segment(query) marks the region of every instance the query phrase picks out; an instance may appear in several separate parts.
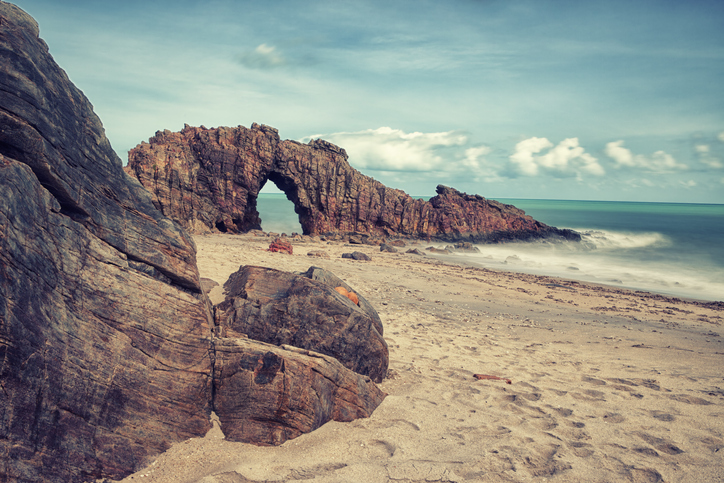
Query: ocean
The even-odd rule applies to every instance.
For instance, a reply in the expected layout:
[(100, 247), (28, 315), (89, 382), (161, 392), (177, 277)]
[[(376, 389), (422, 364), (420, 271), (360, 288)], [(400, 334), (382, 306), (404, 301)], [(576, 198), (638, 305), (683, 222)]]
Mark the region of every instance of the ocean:
[[(498, 201), (516, 206), (543, 223), (561, 228), (570, 228), (582, 234), (582, 242), (521, 242), (491, 245), (478, 245), (480, 253), (443, 256), (452, 261), (493, 269), (563, 277), (576, 280), (708, 301), (724, 301), (724, 205), (707, 204), (550, 200), (498, 199)], [(263, 229), (268, 232), (302, 232), (291, 202), (282, 194), (263, 194), (259, 195), (258, 204)], [(430, 243), (431, 246), (445, 247), (445, 243)]]

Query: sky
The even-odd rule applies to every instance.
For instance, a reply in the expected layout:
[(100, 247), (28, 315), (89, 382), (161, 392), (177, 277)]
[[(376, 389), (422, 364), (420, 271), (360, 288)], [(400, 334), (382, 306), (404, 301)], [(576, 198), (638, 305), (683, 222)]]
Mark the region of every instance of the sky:
[(16, 4), (37, 19), (41, 33), (56, 61), (91, 101), (117, 154), (126, 162), (128, 150), (162, 130), (180, 131), (185, 125), (213, 127), (264, 124), (277, 128), (282, 139), (325, 139), (346, 149), (351, 166), (383, 183), (416, 196), (433, 196), (438, 183), (489, 198), (506, 198), (724, 203), (724, 1), (636, 0), (449, 0), (323, 1), (143, 0), (16, 0)]

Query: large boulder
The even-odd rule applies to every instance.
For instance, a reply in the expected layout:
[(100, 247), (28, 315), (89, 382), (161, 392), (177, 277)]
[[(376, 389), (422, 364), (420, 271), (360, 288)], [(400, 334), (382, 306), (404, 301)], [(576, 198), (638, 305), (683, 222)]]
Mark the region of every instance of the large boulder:
[(193, 232), (217, 231), (234, 233), (260, 229), (262, 224), (257, 209), (257, 198), (263, 186), (271, 180), (293, 203), (305, 235), (338, 234), (365, 234), (376, 240), (386, 236), (400, 236), (458, 241), (493, 242), (517, 239), (556, 237), (581, 239), (577, 233), (548, 226), (535, 220), (517, 208), (475, 195), (469, 195), (441, 185), (437, 187), (437, 195), (428, 201), (414, 198), (402, 191), (387, 187), (351, 167), (344, 149), (322, 140), (313, 140), (306, 144), (280, 139), (277, 129), (252, 123), (250, 130), (242, 126), (211, 128), (186, 126), (180, 132), (162, 131), (130, 151), (127, 172), (138, 179), (154, 195), (154, 202), (161, 211)]
[(258, 444), (276, 445), (315, 429), (331, 420), (343, 422), (368, 417), (386, 396), (370, 379), (350, 371), (334, 358), (315, 352), (288, 346), (277, 347), (242, 338), (216, 338), (215, 406), (222, 430), (227, 440), (247, 442)]
[(0, 481), (83, 481), (103, 477), (123, 477), (175, 442), (206, 433), (211, 409), (211, 372), (210, 305), (201, 291), (192, 237), (154, 208), (150, 196), (137, 182), (126, 175), (90, 103), (52, 59), (33, 19), (13, 5), (0, 1), (0, 362)]
[[(119, 479), (139, 469), (176, 442), (206, 434), (212, 409), (218, 412), (232, 439), (272, 445), (334, 419), (344, 421), (369, 415), (384, 396), (367, 377), (352, 372), (330, 358), (228, 337), (214, 337), (212, 308), (201, 287), (192, 237), (156, 209), (150, 195), (139, 183), (124, 173), (88, 100), (53, 61), (33, 19), (13, 5), (0, 1), (0, 481), (87, 482), (102, 478)], [(228, 421), (243, 421), (246, 400), (255, 400), (255, 410), (264, 417), (243, 429)]]
[(252, 339), (280, 346), (289, 345), (322, 353), (336, 358), (346, 367), (379, 383), (386, 375), (389, 362), (388, 347), (378, 328), (381, 324), (378, 316), (374, 318), (345, 296), (336, 291), (329, 285), (304, 276), (263, 267), (244, 266), (230, 276), (224, 287), (227, 293), (225, 301), (216, 306), (216, 319), (219, 326), (231, 328), (235, 332), (245, 334)]
[(357, 294), (359, 308), (367, 314), (371, 319), (376, 329), (380, 335), (384, 335), (384, 330), (382, 322), (377, 312), (374, 308), (362, 295), (358, 293), (350, 286), (340, 278), (330, 271), (316, 266), (312, 266), (305, 272), (300, 275), (305, 277), (323, 283), (332, 288), (343, 287), (349, 292), (353, 292)]

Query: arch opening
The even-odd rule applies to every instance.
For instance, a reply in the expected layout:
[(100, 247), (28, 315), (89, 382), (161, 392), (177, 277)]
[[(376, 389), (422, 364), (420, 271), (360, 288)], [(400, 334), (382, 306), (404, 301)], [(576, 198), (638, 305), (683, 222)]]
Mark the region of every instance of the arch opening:
[(303, 233), (302, 227), (295, 209), (295, 205), (279, 187), (274, 181), (269, 179), (263, 185), (256, 200), (256, 208), (259, 215), (262, 230), (266, 232), (283, 233), (289, 234), (296, 233)]

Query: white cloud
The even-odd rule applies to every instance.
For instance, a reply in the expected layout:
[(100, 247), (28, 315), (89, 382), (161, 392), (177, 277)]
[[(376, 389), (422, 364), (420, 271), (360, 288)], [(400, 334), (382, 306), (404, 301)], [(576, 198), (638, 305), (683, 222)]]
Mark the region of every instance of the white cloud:
[(685, 170), (689, 168), (686, 164), (678, 163), (673, 157), (663, 151), (656, 151), (651, 156), (635, 155), (628, 149), (623, 146), (624, 141), (620, 140), (614, 142), (610, 142), (606, 144), (605, 152), (609, 157), (615, 161), (615, 168), (636, 168), (656, 172), (669, 172), (677, 170)]
[[(461, 157), (454, 148), (458, 150), (468, 142), (467, 136), (456, 131), (429, 133), (414, 132), (410, 133), (388, 127), (354, 132), (343, 132), (319, 136), (346, 149), (353, 166), (362, 169), (393, 171), (408, 171), (419, 172), (452, 169)], [(467, 148), (462, 164), (471, 168), (480, 167), (481, 157), (489, 152), (489, 148)]]
[(680, 181), (680, 185), (681, 185), (686, 188), (692, 188), (698, 185), (697, 184), (694, 180), (690, 180), (688, 181)]
[(461, 163), (465, 167), (474, 170), (479, 170), (483, 168), (485, 164), (485, 156), (488, 155), (492, 151), (490, 147), (486, 146), (475, 147), (469, 148), (465, 150), (465, 157)]
[(695, 153), (700, 162), (705, 165), (713, 169), (719, 169), (724, 167), (724, 164), (718, 158), (711, 155), (711, 149), (710, 145), (702, 144), (698, 144), (694, 146)]
[(724, 142), (724, 131), (720, 132), (722, 133), (719, 133), (718, 137), (717, 137), (719, 141)]
[(553, 145), (548, 139), (533, 137), (518, 143), (515, 148), (515, 153), (509, 157), (514, 171), (521, 175), (528, 176), (536, 176), (539, 172), (539, 168), (534, 155), (538, 153), (543, 149), (552, 147)]
[[(579, 144), (578, 138), (569, 138), (565, 139), (555, 146), (546, 138), (533, 137), (517, 143), (515, 151), (509, 158), (510, 162), (509, 167), (513, 175), (526, 176), (536, 176), (540, 174), (550, 174), (557, 177), (566, 177), (575, 176), (580, 179), (583, 173), (601, 177), (605, 172), (598, 160), (585, 151)], [(550, 149), (544, 154), (538, 154), (546, 149)]]
[(238, 61), (243, 65), (250, 68), (266, 70), (282, 66), (286, 64), (286, 60), (278, 51), (275, 47), (262, 43), (256, 47), (253, 51), (246, 52), (238, 56)]

